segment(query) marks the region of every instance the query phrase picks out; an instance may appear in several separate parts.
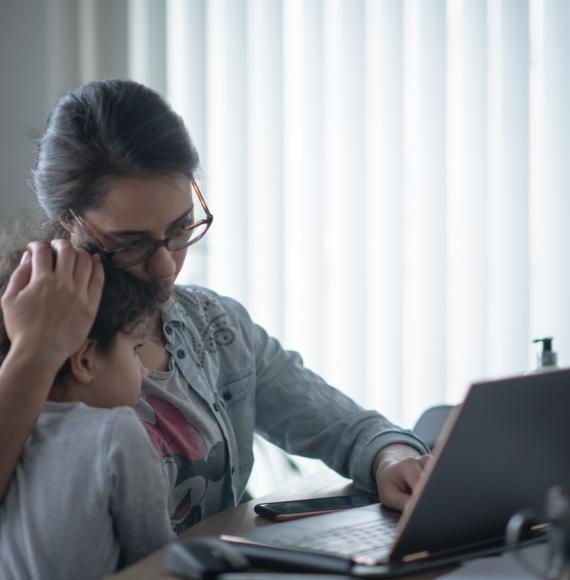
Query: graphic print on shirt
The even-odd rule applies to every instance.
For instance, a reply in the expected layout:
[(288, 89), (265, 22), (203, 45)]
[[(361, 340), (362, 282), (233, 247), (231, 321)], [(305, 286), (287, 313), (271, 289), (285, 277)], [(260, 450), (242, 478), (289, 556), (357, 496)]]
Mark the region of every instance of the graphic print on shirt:
[(192, 329), (188, 329), (197, 363), (199, 367), (203, 366), (208, 354), (215, 353), (220, 346), (227, 347), (234, 343), (236, 337), (234, 329), (231, 326), (227, 313), (219, 302), (199, 291), (196, 291), (184, 297), (193, 305), (195, 311), (199, 318), (196, 322), (196, 334)]
[(202, 519), (202, 505), (205, 499), (210, 481), (219, 481), (225, 473), (226, 456), (223, 442), (218, 442), (208, 449), (206, 441), (201, 432), (184, 417), (180, 410), (167, 400), (157, 395), (150, 395), (145, 399), (154, 412), (155, 424), (144, 421), (144, 425), (152, 443), (158, 452), (163, 464), (170, 470), (174, 469), (174, 486), (172, 498), (173, 503), (170, 516), (174, 530), (177, 534)]

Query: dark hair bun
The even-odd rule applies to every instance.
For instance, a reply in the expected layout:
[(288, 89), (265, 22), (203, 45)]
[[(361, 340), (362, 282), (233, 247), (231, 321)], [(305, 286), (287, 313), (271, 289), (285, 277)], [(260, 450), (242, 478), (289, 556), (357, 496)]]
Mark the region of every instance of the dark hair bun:
[(93, 81), (63, 96), (52, 109), (46, 130), (38, 146), (36, 166), (33, 171), (33, 185), (39, 201), (49, 217), (65, 217), (70, 207), (79, 212), (100, 206), (104, 201), (106, 190), (112, 178), (181, 173), (191, 179), (200, 161), (181, 117), (175, 113), (160, 95), (145, 86), (130, 80)]

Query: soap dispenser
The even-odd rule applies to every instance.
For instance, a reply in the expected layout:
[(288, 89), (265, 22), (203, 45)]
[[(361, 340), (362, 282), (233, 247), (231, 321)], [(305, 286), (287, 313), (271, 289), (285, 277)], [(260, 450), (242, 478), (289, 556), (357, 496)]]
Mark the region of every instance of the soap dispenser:
[(557, 353), (552, 350), (553, 337), (543, 337), (532, 340), (532, 343), (537, 343), (541, 345), (540, 350), (537, 354), (537, 367), (529, 373), (539, 373), (552, 371), (558, 369), (557, 360)]

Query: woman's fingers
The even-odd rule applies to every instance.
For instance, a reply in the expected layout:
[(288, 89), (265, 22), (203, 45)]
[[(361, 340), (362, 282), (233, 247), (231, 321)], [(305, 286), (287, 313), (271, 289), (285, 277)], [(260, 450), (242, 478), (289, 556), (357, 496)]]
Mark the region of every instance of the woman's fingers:
[(62, 239), (56, 239), (51, 242), (51, 246), (56, 253), (55, 262), (55, 272), (57, 276), (65, 280), (73, 281), (75, 272), (76, 263), (78, 259), (78, 251), (71, 245), (69, 241)]
[(75, 294), (89, 293), (97, 306), (103, 286), (103, 269), (99, 255), (91, 255), (84, 250), (74, 248), (68, 240), (57, 239), (52, 241), (49, 246), (40, 242), (31, 242), (28, 246), (28, 251), (31, 256), (31, 270), (32, 280), (48, 277), (53, 280), (63, 284)]
[(104, 282), (104, 271), (100, 256), (96, 254), (90, 257), (92, 261), (92, 266), (90, 278), (87, 290), (88, 301), (97, 312), (98, 309), (102, 293)]
[[(76, 250), (67, 242), (58, 239), (50, 246), (37, 242), (31, 243), (22, 264), (15, 270), (7, 288), (8, 295), (2, 298), (6, 331), (14, 346), (40, 349), (42, 356), (52, 364), (61, 366), (64, 360), (79, 347), (86, 338), (96, 316), (102, 293), (104, 278), (103, 268), (99, 257), (94, 257), (82, 250)], [(59, 340), (52, 340), (56, 335)]]
[(32, 242), (28, 245), (28, 249), (31, 253), (32, 270), (31, 277), (32, 281), (50, 274), (53, 270), (53, 253), (50, 247), (40, 242)]
[(73, 276), (74, 281), (78, 292), (86, 292), (89, 284), (94, 263), (92, 256), (82, 249), (76, 250), (75, 266)]
[(32, 268), (31, 255), (29, 250), (26, 250), (23, 254), (20, 264), (12, 274), (6, 287), (3, 298), (9, 299), (18, 294), (21, 290), (25, 288), (29, 282), (31, 274)]

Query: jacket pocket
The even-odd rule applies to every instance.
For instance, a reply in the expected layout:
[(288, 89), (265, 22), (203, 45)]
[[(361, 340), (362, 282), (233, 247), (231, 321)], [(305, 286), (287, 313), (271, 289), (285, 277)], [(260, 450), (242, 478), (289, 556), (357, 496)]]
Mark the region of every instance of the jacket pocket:
[(249, 370), (245, 373), (234, 377), (228, 377), (222, 382), (218, 388), (218, 392), (225, 405), (228, 410), (239, 403), (254, 396), (255, 390), (255, 385), (253, 379), (253, 372)]

